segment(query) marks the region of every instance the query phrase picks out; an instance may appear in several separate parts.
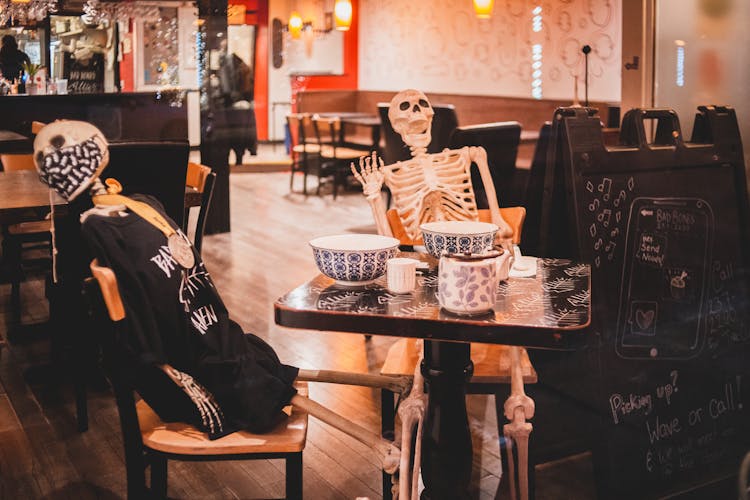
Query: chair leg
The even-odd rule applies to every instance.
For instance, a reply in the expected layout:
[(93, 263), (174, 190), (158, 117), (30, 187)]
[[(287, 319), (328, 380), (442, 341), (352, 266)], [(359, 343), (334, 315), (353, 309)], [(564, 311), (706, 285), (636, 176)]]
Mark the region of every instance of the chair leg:
[(302, 453), (300, 452), (287, 456), (286, 461), (286, 475), (285, 479), (286, 485), (286, 498), (290, 500), (301, 500), (303, 495), (303, 472)]
[[(395, 414), (394, 393), (387, 389), (381, 389), (381, 436), (386, 439), (394, 440), (395, 418)], [(392, 500), (392, 476), (382, 470), (382, 492), (383, 500)]]
[(151, 493), (154, 498), (165, 499), (167, 498), (167, 477), (168, 471), (167, 460), (165, 457), (158, 455), (154, 455), (150, 457), (151, 475)]

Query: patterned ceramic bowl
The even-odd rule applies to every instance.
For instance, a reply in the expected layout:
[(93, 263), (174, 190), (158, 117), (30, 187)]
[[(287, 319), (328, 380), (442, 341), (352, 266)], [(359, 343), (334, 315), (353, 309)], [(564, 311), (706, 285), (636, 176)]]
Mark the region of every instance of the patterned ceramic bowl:
[(492, 247), (495, 235), (499, 229), (497, 225), (491, 223), (468, 221), (435, 221), (420, 225), (425, 247), (429, 254), (438, 259), (444, 251), (451, 253), (482, 253)]
[(385, 273), (387, 260), (396, 256), (398, 252), (399, 240), (390, 237), (368, 234), (344, 234), (316, 238), (310, 241), (316, 263), (320, 271), (340, 284), (350, 286), (370, 283)]

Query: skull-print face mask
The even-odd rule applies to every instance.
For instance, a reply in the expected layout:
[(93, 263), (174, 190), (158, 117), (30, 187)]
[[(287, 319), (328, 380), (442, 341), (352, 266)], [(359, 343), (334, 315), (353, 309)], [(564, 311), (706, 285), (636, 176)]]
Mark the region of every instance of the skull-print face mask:
[(42, 157), (40, 179), (51, 187), (66, 199), (73, 199), (81, 190), (87, 186), (92, 177), (96, 175), (97, 170), (102, 160), (102, 152), (93, 138), (83, 143), (54, 151)]
[(91, 184), (108, 162), (108, 150), (106, 141), (100, 131), (90, 123), (71, 121), (59, 121), (46, 126), (40, 131), (34, 143), (35, 149), (34, 159), (41, 180), (67, 200), (73, 200)]

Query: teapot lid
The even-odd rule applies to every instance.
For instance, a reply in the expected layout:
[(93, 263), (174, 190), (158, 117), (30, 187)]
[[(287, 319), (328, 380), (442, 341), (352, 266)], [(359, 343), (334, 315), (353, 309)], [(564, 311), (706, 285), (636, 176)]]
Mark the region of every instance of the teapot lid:
[(461, 252), (451, 253), (447, 253), (443, 255), (446, 257), (451, 258), (462, 261), (475, 261), (487, 259), (491, 258), (495, 258), (503, 254), (505, 250), (502, 247), (496, 246), (492, 248), (494, 249), (481, 253)]

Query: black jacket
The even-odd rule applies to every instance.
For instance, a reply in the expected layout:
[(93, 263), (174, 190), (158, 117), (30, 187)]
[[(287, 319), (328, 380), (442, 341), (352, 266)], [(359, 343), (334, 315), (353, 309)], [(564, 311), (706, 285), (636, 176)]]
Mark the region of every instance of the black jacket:
[[(226, 416), (226, 430), (247, 429), (257, 433), (269, 430), (283, 414), (282, 409), (296, 392), (292, 384), (299, 369), (281, 363), (273, 349), (257, 336), (243, 333), (240, 326), (229, 318), (228, 313), (199, 255), (194, 251), (196, 265), (192, 269), (184, 270), (171, 257), (164, 234), (151, 224), (133, 212), (124, 217), (91, 215), (83, 223), (82, 232), (99, 264), (112, 268), (115, 273), (126, 311), (126, 336), (117, 340), (124, 362), (134, 368), (136, 389), (163, 419), (195, 423), (196, 415), (169, 383), (165, 383), (163, 374), (155, 366), (166, 363), (190, 375), (213, 394)], [(148, 202), (166, 217), (162, 206), (152, 197), (134, 195), (137, 199)]]

